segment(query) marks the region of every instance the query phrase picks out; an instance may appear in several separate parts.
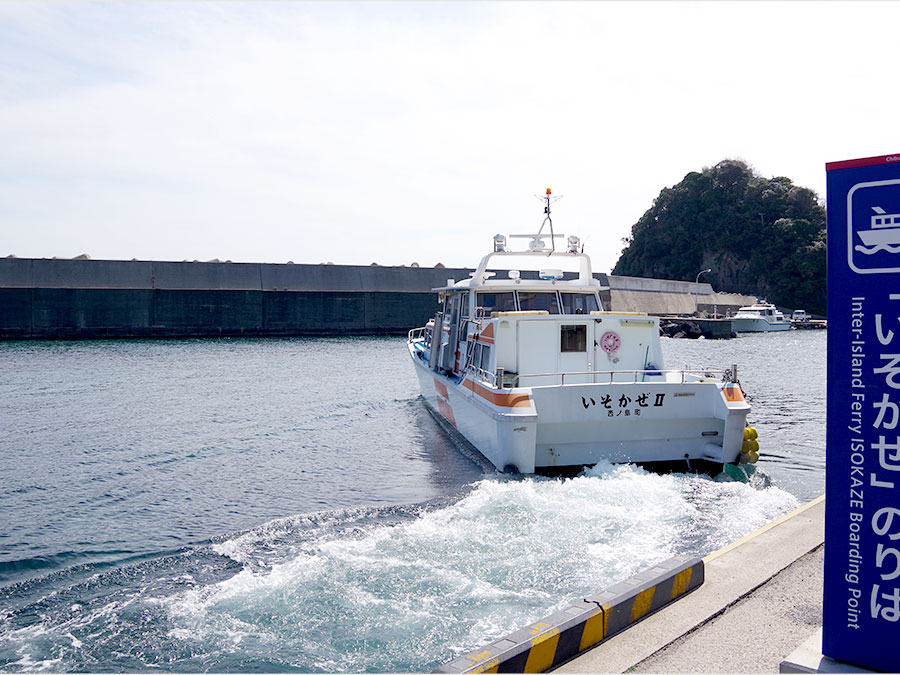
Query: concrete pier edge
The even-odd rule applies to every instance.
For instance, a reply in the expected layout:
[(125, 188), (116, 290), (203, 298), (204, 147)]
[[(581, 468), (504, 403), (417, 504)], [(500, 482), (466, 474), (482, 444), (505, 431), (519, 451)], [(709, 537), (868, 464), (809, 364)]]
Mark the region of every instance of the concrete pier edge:
[(708, 624), (799, 560), (824, 545), (824, 522), (825, 500), (823, 495), (736, 541), (704, 557), (705, 579), (703, 586), (681, 600), (666, 607), (592, 649), (576, 656), (555, 670), (562, 672), (579, 673), (623, 673), (670, 646), (676, 641)]
[(697, 588), (703, 583), (703, 561), (698, 557), (676, 556), (598, 593), (593, 594), (553, 614), (455, 659), (433, 671), (437, 673), (544, 672), (565, 662)]
[(824, 499), (823, 495), (703, 558), (676, 557), (515, 632), (445, 664), (434, 671), (446, 673), (511, 672), (624, 672), (720, 615), (802, 557), (824, 544)]

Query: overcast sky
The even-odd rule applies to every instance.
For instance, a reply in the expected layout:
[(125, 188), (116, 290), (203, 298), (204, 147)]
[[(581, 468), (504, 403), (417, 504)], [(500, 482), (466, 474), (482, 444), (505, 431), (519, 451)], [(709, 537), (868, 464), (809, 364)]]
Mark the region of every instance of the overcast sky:
[(84, 253), (103, 259), (208, 260), (362, 264), (475, 266), (496, 233), (531, 233), (542, 223), (541, 203), (534, 198), (548, 187), (564, 197), (553, 206), (556, 232), (581, 235), (598, 271), (610, 271), (622, 249), (622, 240), (663, 188), (726, 158), (742, 158), (765, 177), (785, 176), (825, 197), (825, 162), (900, 152), (897, 30), (900, 4), (892, 2), (553, 3), (531, 2), (276, 2), (78, 3), (0, 2), (0, 256), (69, 257)]

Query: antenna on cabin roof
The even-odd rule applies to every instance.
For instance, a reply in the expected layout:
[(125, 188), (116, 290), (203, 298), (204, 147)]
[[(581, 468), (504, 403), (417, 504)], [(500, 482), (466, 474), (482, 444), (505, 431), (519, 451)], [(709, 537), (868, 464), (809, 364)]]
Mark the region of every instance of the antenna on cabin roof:
[(553, 224), (552, 224), (550, 204), (562, 198), (562, 195), (558, 196), (552, 196), (551, 189), (547, 187), (545, 195), (534, 195), (539, 199), (545, 202), (544, 212), (545, 218), (537, 234), (532, 241), (529, 247), (532, 250), (540, 250), (542, 245), (540, 238), (542, 232), (545, 225), (549, 224), (551, 248), (548, 254), (548, 256), (555, 251), (555, 236), (553, 232)]

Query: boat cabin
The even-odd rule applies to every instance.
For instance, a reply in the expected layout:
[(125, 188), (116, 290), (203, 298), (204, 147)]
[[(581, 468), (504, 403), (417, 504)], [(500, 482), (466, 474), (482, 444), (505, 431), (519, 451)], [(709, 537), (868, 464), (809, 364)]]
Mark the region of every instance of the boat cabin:
[[(589, 258), (579, 251), (578, 238), (570, 237), (567, 252), (548, 252), (540, 243), (525, 252), (511, 252), (495, 237), (495, 252), (484, 257), (471, 278), (458, 282), (449, 279), (446, 287), (439, 289), (441, 305), (425, 341), (430, 368), (450, 376), (463, 377), (466, 373), (495, 388), (595, 382), (607, 376), (609, 381), (634, 381), (634, 371), (654, 370), (662, 365), (658, 336), (658, 319), (640, 314), (604, 312), (599, 294), (600, 285), (591, 272)], [(615, 370), (617, 375), (598, 375)], [(649, 377), (643, 372), (638, 379)]]
[(780, 322), (784, 321), (784, 315), (774, 305), (767, 303), (761, 303), (749, 306), (740, 307), (734, 318), (759, 318), (764, 319), (770, 322)]

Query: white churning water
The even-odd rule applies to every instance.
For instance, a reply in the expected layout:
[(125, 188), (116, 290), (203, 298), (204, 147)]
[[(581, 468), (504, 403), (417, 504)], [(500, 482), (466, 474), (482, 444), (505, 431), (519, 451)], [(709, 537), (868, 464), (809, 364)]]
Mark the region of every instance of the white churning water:
[(293, 519), (282, 520), (214, 546), (215, 550), (240, 562), (245, 568), (231, 579), (173, 596), (165, 601), (173, 638), (193, 645), (195, 651), (223, 657), (237, 649), (244, 653), (279, 654), (281, 663), (310, 671), (423, 671), (676, 554), (709, 552), (757, 528), (799, 504), (795, 497), (777, 488), (759, 489), (753, 485), (690, 475), (656, 475), (634, 467), (606, 465), (571, 479), (482, 480), (456, 503), (425, 510), (409, 520), (393, 524), (355, 522), (361, 514), (335, 515), (320, 520), (313, 538), (291, 536), (300, 523)]

